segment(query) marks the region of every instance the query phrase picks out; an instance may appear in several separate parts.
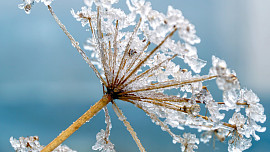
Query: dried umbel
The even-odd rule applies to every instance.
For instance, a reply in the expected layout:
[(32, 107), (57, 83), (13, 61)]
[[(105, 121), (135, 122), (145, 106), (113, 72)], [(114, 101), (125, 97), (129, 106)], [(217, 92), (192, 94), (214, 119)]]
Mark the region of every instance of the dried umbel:
[[(234, 71), (228, 69), (225, 61), (213, 56), (212, 61), (212, 67), (207, 75), (199, 75), (201, 68), (205, 66), (206, 62), (198, 58), (197, 49), (193, 45), (200, 42), (193, 25), (183, 17), (181, 11), (169, 6), (166, 14), (164, 14), (152, 9), (151, 3), (143, 0), (127, 0), (126, 3), (130, 11), (127, 15), (123, 10), (112, 7), (118, 0), (85, 0), (85, 6), (78, 12), (71, 10), (72, 15), (84, 26), (91, 32), (91, 36), (86, 42), (84, 49), (90, 52), (90, 57), (80, 48), (79, 44), (66, 29), (55, 14), (50, 5), (52, 1), (42, 1), (46, 5), (55, 20), (70, 40), (72, 44), (82, 56), (85, 61), (93, 70), (99, 79), (104, 89), (104, 95), (101, 99), (76, 121), (41, 151), (52, 151), (87, 121), (104, 108), (107, 126), (105, 131), (102, 129), (97, 135), (97, 142), (92, 148), (95, 150), (106, 151), (115, 151), (114, 146), (109, 139), (111, 124), (109, 113), (106, 107), (108, 103), (112, 103), (113, 109), (119, 118), (124, 124), (141, 151), (146, 151), (127, 119), (119, 108), (116, 103), (122, 101), (129, 102), (145, 112), (152, 120), (155, 124), (160, 126), (162, 130), (166, 131), (173, 137), (173, 143), (181, 143), (181, 151), (192, 151), (198, 147), (199, 140), (195, 134), (187, 133), (183, 133), (183, 135), (177, 135), (172, 132), (170, 128), (184, 129), (184, 125), (204, 131), (201, 138), (201, 142), (208, 142), (213, 135), (222, 142), (228, 138), (229, 146), (228, 151), (243, 151), (251, 146), (252, 135), (257, 141), (260, 138), (254, 132), (264, 132), (266, 129), (258, 125), (257, 122), (264, 123), (266, 119), (263, 106), (259, 102), (259, 98), (250, 90), (242, 89)], [(223, 90), (223, 102), (215, 101), (207, 88), (203, 85), (203, 81), (215, 79), (219, 89)], [(34, 2), (39, 2), (39, 0), (25, 1), (19, 6), (29, 13)], [(185, 69), (181, 69), (174, 61), (181, 59), (190, 66), (191, 71)], [(228, 122), (224, 122), (225, 113), (219, 110), (231, 110), (235, 113)], [(171, 95), (166, 94), (167, 90), (178, 89), (181, 94)], [(201, 114), (202, 106), (206, 109), (208, 114)], [(245, 108), (245, 114), (240, 113), (241, 108)], [(178, 38), (172, 39), (173, 34), (178, 34)]]

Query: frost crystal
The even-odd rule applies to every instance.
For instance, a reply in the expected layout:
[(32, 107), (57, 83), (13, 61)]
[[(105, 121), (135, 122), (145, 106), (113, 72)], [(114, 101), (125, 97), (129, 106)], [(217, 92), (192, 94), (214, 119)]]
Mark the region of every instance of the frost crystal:
[(106, 108), (104, 108), (105, 116), (105, 122), (107, 125), (106, 130), (105, 132), (102, 128), (100, 131), (96, 136), (96, 139), (97, 141), (93, 147), (92, 145), (92, 149), (94, 150), (98, 150), (102, 152), (115, 152), (114, 147), (114, 143), (113, 145), (109, 139), (110, 131), (112, 127), (110, 117), (108, 111), (108, 109)]
[[(212, 66), (209, 71), (209, 75), (200, 75), (201, 70), (207, 63), (199, 58), (195, 44), (200, 43), (200, 39), (196, 34), (195, 26), (188, 21), (183, 15), (181, 11), (169, 6), (165, 14), (153, 9), (150, 2), (142, 0), (125, 0), (129, 11), (126, 13), (122, 10), (113, 6), (119, 0), (84, 0), (86, 6), (82, 7), (79, 11), (70, 10), (72, 15), (87, 31), (91, 32), (91, 37), (87, 39), (83, 48), (89, 52), (84, 52), (77, 42), (58, 18), (50, 6), (51, 0), (24, 0), (23, 4), (18, 6), (29, 14), (34, 2), (41, 2), (47, 5), (50, 12), (57, 23), (71, 41), (72, 46), (76, 48), (86, 62), (93, 70), (104, 88), (103, 93), (112, 104), (113, 108), (118, 117), (124, 124), (141, 151), (146, 151), (142, 145), (136, 133), (121, 110), (116, 104), (120, 100), (131, 103), (136, 106), (147, 114), (155, 124), (160, 126), (162, 130), (168, 132), (172, 138), (173, 143), (180, 143), (182, 151), (192, 151), (198, 148), (199, 141), (194, 134), (185, 133), (181, 136), (172, 132), (171, 128), (184, 130), (186, 126), (203, 131), (201, 138), (201, 142), (207, 142), (214, 136), (222, 142), (228, 137), (229, 139), (228, 151), (241, 151), (251, 147), (251, 141), (253, 136), (255, 140), (261, 139), (255, 132), (264, 132), (266, 128), (257, 124), (257, 122), (264, 123), (266, 119), (263, 106), (259, 103), (259, 99), (253, 91), (245, 89), (241, 89), (236, 73), (228, 68), (226, 62), (214, 56), (212, 58)], [(91, 149), (107, 152), (114, 151), (114, 145), (110, 142), (109, 138), (111, 127), (111, 123), (108, 110), (104, 104), (105, 116), (106, 130), (102, 130), (96, 135), (97, 142)], [(219, 89), (223, 91), (223, 101), (216, 101), (209, 90), (204, 85), (204, 81), (208, 81), (216, 78), (216, 83)], [(220, 110), (232, 110), (234, 113), (227, 123), (223, 120), (227, 111)], [(190, 70), (182, 68), (175, 62), (180, 59), (188, 65)], [(179, 91), (176, 94), (168, 93), (172, 89)], [(174, 33), (178, 35), (178, 38), (173, 37)], [(242, 108), (245, 108), (245, 115), (243, 111)]]
[(183, 139), (181, 148), (183, 152), (185, 151), (186, 152), (194, 152), (194, 149), (198, 149), (198, 146), (195, 144), (199, 144), (199, 140), (197, 139), (195, 134), (185, 133), (183, 135)]
[[(28, 137), (20, 137), (19, 140), (16, 139), (12, 137), (10, 138), (10, 142), (12, 146), (16, 152), (39, 152), (45, 147), (41, 145), (40, 145), (39, 141), (39, 137), (37, 136), (32, 136)], [(77, 151), (74, 151), (65, 145), (60, 145), (52, 152), (75, 152)]]
[(106, 134), (104, 130), (102, 128), (99, 133), (96, 135), (96, 139), (97, 141), (93, 147), (92, 145), (92, 149), (94, 150), (98, 150), (102, 152), (115, 152), (114, 147), (114, 146), (111, 142), (106, 139)]
[(53, 1), (54, 0), (23, 0), (23, 3), (18, 5), (19, 10), (20, 9), (23, 9), (24, 10), (26, 14), (30, 14), (32, 8), (35, 2), (36, 3), (43, 2), (46, 6), (50, 5)]

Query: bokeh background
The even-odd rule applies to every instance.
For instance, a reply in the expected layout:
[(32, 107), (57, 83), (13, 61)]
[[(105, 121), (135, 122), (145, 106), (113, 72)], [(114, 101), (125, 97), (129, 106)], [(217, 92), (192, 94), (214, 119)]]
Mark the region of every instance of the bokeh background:
[[(10, 136), (17, 138), (24, 136), (38, 135), (42, 144), (47, 144), (81, 115), (102, 96), (102, 87), (92, 71), (82, 59), (56, 24), (43, 4), (37, 4), (33, 7), (31, 15), (27, 15), (16, 7), (20, 1), (8, 1), (1, 1), (0, 10), (0, 139), (0, 152), (6, 152), (13, 151), (9, 141)], [(269, 59), (270, 41), (270, 1), (264, 0), (259, 1), (231, 0), (222, 1), (206, 0), (202, 1), (188, 0), (152, 0), (152, 5), (154, 9), (166, 12), (168, 4), (183, 11), (184, 16), (194, 24), (202, 41), (197, 45), (199, 57), (208, 61), (208, 65), (203, 69), (203, 73), (207, 73), (211, 63), (211, 56), (215, 55), (227, 61), (228, 66), (236, 71), (243, 87), (251, 88), (261, 98), (261, 102), (264, 106), (266, 115), (269, 119), (270, 107), (269, 99), (270, 89), (270, 63)], [(129, 104), (118, 101), (119, 105), (134, 128), (146, 149), (151, 152), (169, 152), (180, 151), (180, 144), (172, 144), (172, 138), (158, 126), (154, 125), (151, 121), (143, 112)], [(69, 147), (80, 152), (91, 151), (91, 147), (95, 142), (96, 132), (105, 127), (103, 111), (87, 123), (65, 142)], [(58, 16), (77, 40), (83, 45), (89, 34), (70, 14), (70, 9), (79, 10), (83, 4), (82, 0), (56, 0), (52, 5)], [(111, 108), (109, 108), (111, 114), (113, 126), (110, 138), (115, 145), (117, 151), (136, 152), (138, 149), (123, 125), (116, 117)], [(266, 133), (258, 133), (262, 140), (252, 142), (253, 146), (248, 151), (256, 151), (260, 152), (269, 151), (270, 137), (269, 130), (270, 126), (268, 120), (263, 126), (268, 127)], [(213, 143), (199, 145), (199, 151), (214, 151)], [(215, 151), (227, 151), (227, 142), (222, 144), (217, 141)], [(217, 97), (221, 97), (221, 92), (213, 89), (212, 93)], [(121, 0), (119, 7), (125, 7), (125, 1)], [(180, 135), (184, 131), (176, 131)]]

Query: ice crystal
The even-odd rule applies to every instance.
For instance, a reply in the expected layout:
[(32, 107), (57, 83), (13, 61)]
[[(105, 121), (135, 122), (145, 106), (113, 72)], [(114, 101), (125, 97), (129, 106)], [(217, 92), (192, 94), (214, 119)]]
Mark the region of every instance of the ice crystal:
[(92, 145), (92, 149), (94, 150), (98, 150), (104, 152), (115, 152), (114, 147), (114, 143), (113, 145), (109, 139), (110, 131), (112, 127), (110, 117), (108, 111), (108, 109), (106, 108), (104, 108), (105, 116), (105, 122), (107, 125), (106, 130), (105, 132), (102, 128), (100, 131), (96, 136), (96, 139), (97, 141), (93, 147)]
[(241, 152), (249, 148), (249, 146), (250, 148), (252, 144), (251, 143), (251, 139), (247, 139), (242, 137), (240, 137), (236, 135), (232, 137), (233, 138), (229, 140), (228, 143), (229, 143), (228, 150), (230, 152)]
[[(72, 46), (76, 48), (86, 62), (93, 70), (99, 79), (104, 89), (104, 96), (109, 96), (108, 103), (111, 102), (114, 110), (118, 117), (124, 124), (141, 151), (145, 151), (136, 133), (116, 103), (120, 100), (131, 103), (146, 113), (156, 125), (160, 126), (162, 130), (168, 132), (172, 138), (174, 143), (180, 143), (182, 151), (193, 151), (198, 148), (199, 141), (195, 134), (185, 133), (178, 135), (172, 132), (170, 128), (175, 128), (184, 130), (186, 126), (204, 131), (201, 136), (201, 142), (208, 142), (213, 136), (222, 141), (229, 137), (229, 151), (243, 151), (251, 146), (252, 135), (256, 141), (260, 139), (256, 132), (264, 132), (265, 128), (257, 124), (257, 122), (264, 123), (266, 119), (263, 106), (259, 102), (257, 95), (250, 90), (242, 89), (235, 72), (229, 69), (225, 61), (213, 56), (212, 59), (212, 66), (207, 75), (200, 75), (201, 70), (207, 63), (199, 58), (195, 44), (200, 43), (200, 39), (196, 34), (195, 26), (185, 19), (181, 11), (169, 6), (166, 15), (152, 8), (151, 3), (143, 0), (125, 0), (129, 11), (126, 13), (118, 8), (114, 8), (114, 4), (119, 0), (84, 0), (86, 6), (82, 7), (80, 11), (71, 10), (71, 14), (86, 29), (91, 32), (91, 37), (87, 39), (84, 48), (90, 55), (82, 50), (78, 43), (67, 30), (58, 18), (50, 6), (51, 0), (41, 0), (48, 8), (53, 17), (60, 27), (71, 41)], [(96, 135), (97, 143), (92, 147), (94, 150), (107, 151), (114, 151), (114, 145), (110, 142), (109, 138), (111, 127), (111, 123), (108, 111), (104, 106), (105, 116), (106, 130), (102, 130)], [(204, 81), (216, 79), (216, 83), (219, 89), (223, 91), (223, 101), (216, 101), (213, 97), (208, 89), (204, 85)], [(40, 2), (40, 0), (25, 0), (19, 7), (29, 13), (34, 2)], [(227, 123), (223, 120), (226, 114), (226, 112), (220, 110), (233, 110), (234, 113)], [(174, 62), (180, 59), (189, 66), (191, 70), (184, 69)], [(174, 95), (168, 95), (166, 90), (176, 89), (181, 92)], [(245, 108), (245, 115), (241, 112), (241, 108)], [(206, 114), (201, 112), (202, 107), (206, 110)], [(172, 37), (177, 32), (178, 38)]]
[[(32, 136), (28, 137), (20, 137), (19, 140), (16, 139), (12, 137), (10, 138), (10, 142), (12, 146), (16, 152), (39, 152), (45, 147), (41, 145), (40, 145), (39, 141), (39, 137), (37, 136)], [(75, 152), (77, 151), (74, 151), (67, 146), (65, 145), (60, 145), (52, 152)]]
[(195, 134), (185, 133), (184, 132), (183, 137), (182, 145), (181, 147), (182, 151), (189, 152), (194, 152), (194, 149), (198, 149), (198, 146), (195, 144), (199, 144), (199, 140), (197, 139)]
[(23, 0), (23, 3), (18, 5), (19, 9), (23, 9), (24, 10), (26, 14), (30, 14), (32, 8), (34, 4), (34, 3), (38, 3), (41, 2), (45, 4), (46, 6), (50, 5), (53, 1), (54, 0)]
[(104, 130), (102, 128), (99, 133), (96, 135), (96, 139), (97, 141), (93, 147), (92, 145), (92, 149), (94, 150), (98, 150), (102, 152), (115, 152), (114, 147), (114, 145), (109, 141), (107, 141), (105, 135), (106, 135)]

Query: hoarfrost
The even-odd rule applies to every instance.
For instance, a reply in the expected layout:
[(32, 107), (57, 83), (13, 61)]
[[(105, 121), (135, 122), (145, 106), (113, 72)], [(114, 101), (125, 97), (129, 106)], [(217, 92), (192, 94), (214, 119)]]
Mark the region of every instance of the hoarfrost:
[[(41, 145), (40, 146), (39, 137), (37, 136), (32, 136), (28, 137), (20, 137), (19, 140), (18, 140), (13, 137), (10, 138), (10, 142), (12, 146), (16, 152), (30, 152), (28, 151), (35, 152), (39, 152), (45, 147)], [(67, 146), (65, 145), (60, 145), (55, 149), (51, 152), (77, 152), (75, 151), (74, 151)]]

